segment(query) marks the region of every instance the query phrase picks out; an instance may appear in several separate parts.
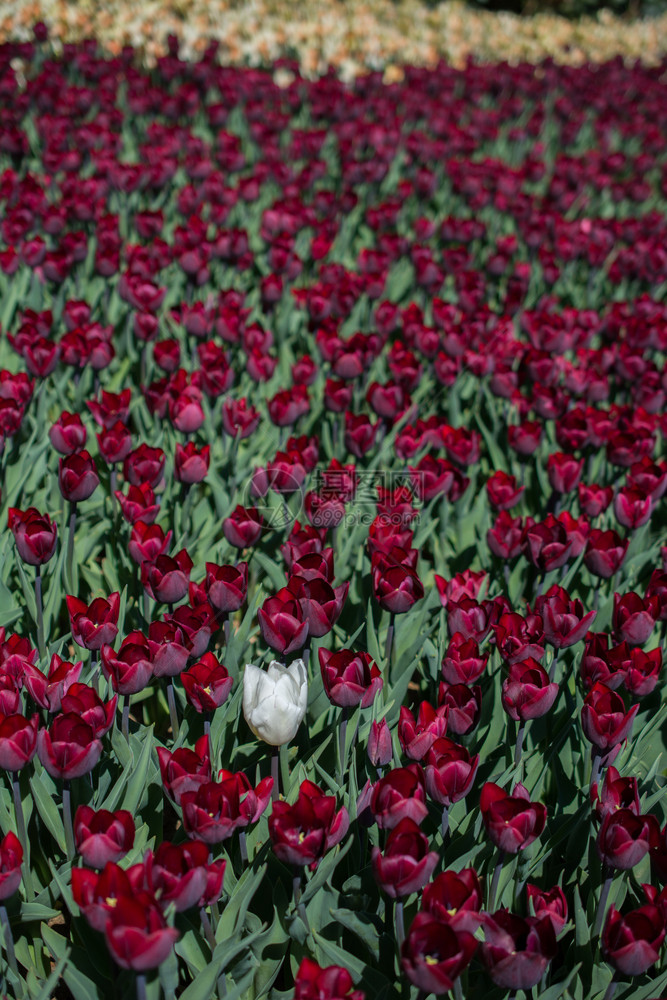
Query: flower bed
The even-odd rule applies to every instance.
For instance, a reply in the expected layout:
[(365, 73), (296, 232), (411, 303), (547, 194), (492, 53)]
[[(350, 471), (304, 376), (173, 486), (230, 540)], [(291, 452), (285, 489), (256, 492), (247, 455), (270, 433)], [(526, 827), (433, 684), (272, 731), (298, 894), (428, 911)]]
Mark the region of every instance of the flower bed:
[(272, 998), (467, 996), (638, 1000), (663, 995), (667, 864), (664, 806), (662, 656), (667, 616), (665, 410), (667, 340), (665, 65), (407, 67), (392, 85), (373, 72), (348, 85), (333, 73), (309, 81), (290, 60), (268, 71), (221, 66), (213, 44), (197, 62), (179, 60), (177, 40), (151, 70), (127, 51), (108, 59), (86, 42), (54, 59), (40, 30), (38, 40), (1, 49), (0, 202), (0, 402), (2, 521), (0, 572), (0, 910), (3, 992), (14, 997)]

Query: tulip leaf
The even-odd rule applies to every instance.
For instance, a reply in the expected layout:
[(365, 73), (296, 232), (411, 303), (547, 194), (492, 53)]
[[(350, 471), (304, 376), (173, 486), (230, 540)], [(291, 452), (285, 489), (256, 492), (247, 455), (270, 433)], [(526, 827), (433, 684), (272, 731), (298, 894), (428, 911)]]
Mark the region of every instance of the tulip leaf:
[(142, 743), (142, 748), (138, 758), (134, 763), (123, 800), (122, 808), (129, 810), (132, 814), (136, 813), (145, 793), (150, 768), (155, 768), (151, 758), (154, 742), (153, 728), (149, 727), (145, 733)]
[(224, 937), (230, 937), (233, 933), (242, 929), (246, 914), (254, 896), (262, 883), (267, 869), (266, 862), (258, 868), (248, 867), (236, 884), (234, 891), (221, 916), (217, 933)]
[(375, 960), (379, 960), (379, 950), (380, 932), (369, 915), (345, 908), (337, 908), (330, 911), (333, 919), (351, 932), (355, 938), (361, 940), (368, 949)]
[(62, 819), (53, 797), (53, 789), (47, 789), (44, 776), (46, 771), (35, 773), (30, 779), (30, 786), (39, 815), (63, 853), (66, 851), (65, 833)]
[(67, 961), (63, 968), (63, 979), (75, 1000), (86, 1000), (86, 998), (101, 998), (101, 994), (97, 984), (83, 972), (81, 968), (88, 968), (94, 975), (95, 967), (90, 956), (81, 948), (68, 946), (65, 938), (46, 923), (41, 923), (41, 936), (52, 955), (58, 960), (67, 955)]

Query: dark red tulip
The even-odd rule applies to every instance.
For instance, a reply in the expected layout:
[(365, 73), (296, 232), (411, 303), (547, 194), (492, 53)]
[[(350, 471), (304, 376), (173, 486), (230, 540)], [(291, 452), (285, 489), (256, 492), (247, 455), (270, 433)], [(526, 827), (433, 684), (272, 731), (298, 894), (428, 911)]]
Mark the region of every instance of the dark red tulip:
[(435, 708), (426, 701), (422, 701), (420, 705), (416, 719), (406, 706), (401, 706), (398, 727), (399, 741), (404, 752), (412, 761), (421, 761), (426, 755), (435, 741), (446, 734), (448, 713), (446, 707)]
[(102, 390), (99, 400), (87, 401), (87, 405), (98, 425), (108, 428), (113, 426), (119, 420), (126, 424), (128, 417), (132, 391), (128, 388), (117, 394), (112, 393)]
[(581, 713), (582, 728), (585, 736), (603, 755), (627, 739), (631, 731), (634, 719), (639, 709), (639, 705), (634, 705), (626, 712), (623, 699), (601, 682), (597, 682), (586, 697)]
[(177, 603), (187, 594), (190, 574), (193, 564), (187, 550), (183, 549), (173, 557), (165, 555), (158, 555), (154, 562), (145, 561), (141, 565), (141, 582), (151, 597), (158, 602), (169, 604)]
[(603, 862), (612, 868), (627, 870), (638, 864), (650, 849), (658, 847), (660, 836), (659, 823), (652, 814), (638, 815), (631, 809), (621, 808), (604, 816), (596, 842), (598, 853)]
[(551, 514), (547, 514), (546, 518), (541, 522), (535, 522), (529, 517), (523, 530), (521, 549), (525, 557), (542, 572), (547, 572), (562, 567), (573, 554), (573, 541), (569, 538), (562, 522)]
[(542, 803), (531, 803), (528, 792), (521, 783), (516, 785), (510, 796), (495, 783), (487, 782), (482, 789), (480, 800), (480, 807), (484, 824), (492, 841), (500, 850), (514, 854), (528, 846), (542, 834), (546, 823), (547, 809)]
[(660, 608), (658, 597), (653, 596), (643, 599), (636, 592), (630, 592), (623, 595), (615, 592), (614, 599), (612, 621), (614, 631), (619, 639), (626, 641), (630, 646), (641, 646), (649, 637), (659, 616)]
[(294, 1000), (365, 1000), (365, 994), (360, 990), (353, 989), (353, 980), (348, 970), (340, 966), (334, 965), (323, 968), (310, 958), (304, 957), (301, 962), (294, 981)]
[(25, 562), (34, 566), (40, 566), (49, 561), (54, 554), (57, 536), (57, 528), (48, 515), (41, 515), (36, 508), (30, 508), (25, 511), (21, 511), (15, 508), (10, 508), (8, 512), (8, 525), (13, 535), (20, 558)]
[(503, 707), (510, 717), (517, 721), (524, 722), (529, 719), (537, 718), (548, 713), (557, 698), (559, 688), (557, 683), (550, 682), (548, 674), (540, 664), (529, 657), (510, 666), (508, 677), (503, 681), (501, 698)]
[(448, 808), (468, 794), (474, 781), (479, 763), (479, 755), (471, 757), (467, 749), (443, 736), (434, 741), (427, 754), (424, 767), (426, 788), (431, 799)]
[(225, 667), (220, 664), (212, 652), (206, 652), (201, 659), (181, 674), (181, 680), (186, 693), (187, 700), (199, 713), (212, 712), (225, 702), (233, 684), (233, 679), (229, 675)]
[(381, 552), (376, 552), (372, 561), (372, 580), (374, 596), (382, 608), (394, 614), (406, 613), (417, 601), (422, 599), (424, 595), (423, 585), (416, 571), (409, 566), (395, 562), (393, 558)]
[(553, 490), (560, 494), (566, 494), (570, 492), (577, 486), (582, 473), (584, 460), (577, 460), (571, 455), (561, 452), (550, 454), (547, 460), (546, 466), (549, 482)]
[(349, 581), (335, 588), (325, 580), (319, 577), (308, 580), (292, 575), (288, 580), (287, 589), (297, 600), (300, 606), (303, 618), (308, 622), (308, 635), (315, 637), (321, 637), (329, 633), (340, 616), (349, 588)]
[(525, 487), (518, 485), (515, 476), (510, 475), (502, 470), (498, 470), (486, 481), (486, 490), (490, 505), (494, 510), (501, 511), (509, 510), (519, 502), (524, 492)]
[(382, 890), (393, 899), (400, 899), (422, 889), (430, 878), (439, 860), (439, 853), (429, 850), (429, 842), (415, 821), (407, 815), (389, 831), (383, 852), (379, 847), (373, 847), (371, 855), (371, 864), (375, 878)]
[(130, 556), (137, 563), (152, 562), (168, 550), (172, 535), (171, 531), (165, 533), (159, 525), (146, 523), (139, 519), (134, 523), (128, 548)]
[(7, 771), (16, 772), (20, 770), (33, 759), (36, 750), (36, 746), (39, 723), (39, 718), (36, 713), (29, 719), (18, 713), (0, 716), (0, 767)]
[(53, 654), (50, 661), (48, 672), (45, 676), (41, 670), (31, 664), (26, 664), (24, 668), (24, 684), (32, 699), (41, 707), (52, 713), (58, 713), (61, 709), (61, 700), (63, 695), (67, 693), (69, 687), (78, 681), (83, 665), (82, 660), (75, 664), (63, 660), (57, 654)]
[(120, 599), (119, 593), (115, 592), (107, 599), (97, 598), (89, 605), (70, 594), (65, 597), (69, 615), (72, 637), (77, 644), (89, 650), (99, 650), (103, 644), (111, 644), (118, 633), (118, 622)]
[(579, 483), (578, 490), (579, 505), (582, 512), (591, 519), (596, 518), (608, 508), (612, 501), (614, 493), (612, 486), (604, 487), (594, 484), (589, 484)]
[(228, 613), (237, 611), (244, 603), (247, 593), (247, 563), (242, 562), (235, 566), (227, 565), (219, 565), (207, 562), (205, 584), (208, 600), (217, 613)]
[(93, 728), (73, 713), (64, 713), (56, 716), (48, 729), (40, 729), (37, 738), (37, 750), (41, 763), (52, 777), (66, 780), (87, 774), (96, 766), (102, 751), (102, 743), (95, 735)]
[(182, 791), (180, 795), (184, 828), (189, 837), (201, 840), (210, 845), (226, 840), (237, 828), (243, 828), (257, 821), (268, 805), (273, 785), (273, 778), (263, 779), (254, 790), (245, 774), (220, 770), (218, 781), (211, 781), (201, 784), (194, 790)]
[(442, 674), (446, 681), (452, 684), (471, 684), (480, 678), (484, 671), (488, 660), (488, 655), (480, 655), (478, 643), (473, 637), (467, 638), (460, 632), (455, 632), (451, 638), (442, 661)]
[(107, 733), (111, 729), (115, 716), (118, 695), (114, 695), (108, 702), (104, 702), (93, 688), (85, 684), (76, 682), (70, 685), (67, 690), (62, 696), (61, 707), (64, 713), (78, 715), (81, 720), (91, 727), (96, 737), (99, 738)]
[(86, 865), (93, 868), (102, 869), (109, 862), (116, 862), (128, 853), (134, 844), (135, 826), (131, 813), (123, 809), (112, 812), (102, 809), (97, 811), (86, 805), (80, 805), (74, 817), (73, 826), (76, 850)]
[(645, 524), (649, 521), (653, 510), (653, 498), (637, 486), (626, 486), (619, 489), (614, 499), (614, 511), (616, 518), (621, 525), (632, 531)]
[(304, 619), (303, 613), (299, 602), (287, 588), (281, 588), (277, 595), (266, 599), (258, 614), (261, 634), (264, 640), (270, 648), (283, 655), (299, 650), (305, 645), (308, 635), (308, 621)]
[(391, 829), (407, 816), (416, 823), (421, 823), (427, 815), (425, 775), (419, 763), (411, 763), (404, 767), (392, 769), (373, 786), (370, 802), (372, 814), (380, 829)]
[(162, 449), (142, 444), (126, 456), (123, 467), (124, 477), (133, 485), (138, 485), (143, 482), (148, 482), (151, 487), (155, 488), (161, 480), (164, 472), (166, 457)]
[(159, 505), (156, 501), (155, 495), (148, 483), (143, 483), (138, 486), (129, 486), (126, 496), (117, 489), (114, 494), (119, 503), (124, 519), (133, 525), (141, 520), (147, 527), (154, 522), (159, 512)]
[(226, 400), (222, 407), (222, 426), (225, 432), (233, 438), (238, 435), (239, 439), (245, 439), (253, 434), (260, 422), (261, 416), (258, 410), (253, 406), (249, 405), (246, 397), (238, 400)]
[(439, 706), (446, 706), (448, 710), (448, 731), (455, 735), (466, 735), (476, 728), (480, 720), (482, 695), (480, 686), (475, 684), (472, 688), (462, 684), (451, 685), (441, 682), (439, 686), (438, 701)]
[(504, 661), (510, 665), (521, 662), (527, 659), (540, 660), (544, 655), (544, 636), (541, 615), (528, 613), (525, 617), (514, 612), (507, 612), (500, 615), (497, 625), (492, 626), (496, 645)]
[(610, 638), (608, 634), (589, 632), (585, 638), (584, 651), (579, 665), (580, 675), (586, 688), (590, 689), (598, 680), (612, 690), (616, 689), (624, 682), (626, 671), (631, 661), (630, 648), (625, 642), (609, 647)]
[(597, 529), (592, 529), (587, 544), (584, 556), (584, 562), (591, 573), (604, 579), (609, 579), (618, 571), (625, 558), (629, 543), (629, 539), (623, 540), (615, 530), (602, 531)]
[(579, 642), (586, 634), (596, 615), (595, 610), (585, 613), (582, 602), (578, 599), (572, 601), (567, 592), (562, 588), (555, 584), (536, 602), (535, 611), (542, 616), (545, 640), (557, 649), (566, 648)]
[(105, 677), (111, 681), (114, 692), (123, 695), (131, 695), (143, 690), (149, 683), (153, 674), (153, 661), (146, 637), (139, 631), (133, 631), (124, 638), (117, 654), (110, 645), (102, 645), (101, 650), (101, 666)]
[(63, 455), (70, 455), (83, 448), (86, 442), (87, 431), (78, 414), (74, 414), (64, 411), (51, 427), (49, 431), (49, 438), (54, 448)]
[(384, 718), (379, 722), (374, 720), (371, 724), (371, 729), (368, 740), (367, 751), (368, 757), (371, 763), (378, 768), (384, 767), (392, 762), (393, 754), (391, 734), (385, 719)]
[(246, 508), (238, 505), (229, 517), (223, 520), (223, 532), (228, 542), (236, 548), (242, 549), (254, 546), (261, 536), (264, 520), (260, 512), (254, 508)]
[(507, 560), (513, 559), (520, 554), (523, 535), (523, 525), (521, 517), (513, 518), (507, 510), (501, 510), (492, 526), (487, 532), (487, 543), (491, 551), (496, 557)]
[(484, 920), (485, 942), (482, 946), (482, 957), (492, 979), (495, 984), (509, 990), (530, 990), (539, 982), (557, 951), (555, 936), (551, 920), (548, 915), (523, 918), (503, 909), (492, 914), (486, 914)]
[(130, 431), (122, 421), (118, 420), (110, 428), (105, 428), (96, 435), (100, 453), (108, 465), (114, 465), (125, 460), (132, 450), (132, 439)]
[(556, 886), (548, 891), (544, 891), (535, 885), (527, 883), (526, 890), (528, 900), (532, 905), (534, 915), (538, 918), (546, 916), (550, 919), (555, 935), (558, 936), (563, 929), (568, 919), (568, 904), (564, 893), (560, 886)]
[(164, 909), (171, 903), (177, 912), (183, 912), (198, 904), (200, 899), (206, 890), (208, 872), (209, 846), (201, 841), (192, 840), (178, 845), (165, 841), (159, 844), (154, 853), (147, 851), (145, 861), (146, 883), (157, 899), (160, 907)]
[(159, 907), (151, 895), (143, 892), (138, 892), (131, 896), (119, 896), (116, 905), (111, 908), (104, 928), (107, 945), (116, 964), (125, 969), (130, 969), (140, 973), (157, 967), (167, 958), (180, 935), (179, 931), (167, 925)]
[(349, 816), (344, 806), (337, 812), (335, 796), (326, 794), (316, 785), (307, 779), (301, 782), (297, 801), (292, 805), (282, 800), (275, 800), (269, 820), (269, 834), (274, 852), (279, 860), (294, 866), (308, 865), (311, 871), (315, 869), (326, 851), (340, 842), (347, 832), (349, 825)]
[(355, 653), (351, 650), (343, 649), (335, 652), (321, 647), (318, 652), (319, 661), (324, 688), (328, 698), (333, 704), (346, 708), (359, 705), (363, 708), (369, 707), (383, 684), (381, 673), (369, 654), (364, 652)]
[(23, 849), (19, 840), (13, 832), (9, 831), (0, 842), (0, 900), (4, 901), (13, 895), (17, 890), (21, 882), (22, 876)]
[(470, 962), (477, 948), (477, 942), (473, 934), (466, 930), (457, 928), (429, 913), (420, 912), (414, 919), (401, 949), (401, 965), (409, 981), (425, 994), (441, 995), (453, 989), (455, 981)]
[(603, 955), (608, 962), (624, 976), (633, 976), (645, 974), (658, 960), (660, 951), (665, 938), (665, 920), (659, 908), (649, 904), (633, 910), (623, 915), (612, 905), (608, 911), (601, 939)]
[(174, 462), (174, 476), (177, 481), (186, 485), (192, 485), (203, 481), (208, 473), (210, 458), (210, 446), (207, 445), (201, 448), (197, 448), (194, 442), (190, 441), (184, 446), (177, 443), (175, 447)]
[(428, 913), (449, 924), (455, 930), (465, 930), (473, 934), (481, 922), (482, 891), (478, 875), (474, 868), (467, 868), (457, 872), (447, 870), (441, 873), (431, 882), (426, 885), (422, 894), (421, 910)]
[(94, 461), (87, 451), (82, 450), (60, 459), (59, 466), (59, 485), (62, 496), (66, 500), (73, 503), (77, 503), (89, 498), (99, 484), (99, 478)]
[(606, 770), (602, 785), (594, 784), (591, 789), (591, 800), (598, 819), (602, 820), (620, 810), (630, 811), (636, 815), (640, 814), (640, 806), (637, 779), (633, 777), (621, 777), (617, 769), (611, 765)]
[(345, 415), (345, 428), (344, 441), (347, 451), (357, 458), (362, 458), (373, 446), (380, 423), (373, 425), (365, 414), (355, 415), (347, 411)]
[(204, 735), (197, 741), (193, 750), (186, 747), (179, 748), (172, 753), (163, 747), (158, 747), (157, 752), (163, 786), (165, 791), (174, 801), (179, 806), (181, 802), (181, 796), (187, 791), (196, 791), (200, 786), (212, 781), (208, 736)]

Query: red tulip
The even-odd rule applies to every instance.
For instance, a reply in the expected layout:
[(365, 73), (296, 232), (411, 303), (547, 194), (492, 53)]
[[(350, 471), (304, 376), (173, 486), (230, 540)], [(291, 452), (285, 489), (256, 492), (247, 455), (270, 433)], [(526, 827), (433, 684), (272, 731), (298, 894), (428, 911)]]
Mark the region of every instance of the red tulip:
[(557, 951), (557, 946), (550, 916), (522, 918), (503, 909), (493, 914), (485, 915), (484, 924), (485, 942), (482, 946), (482, 957), (492, 979), (495, 984), (509, 990), (530, 990), (539, 982)]
[(103, 809), (96, 811), (85, 804), (78, 807), (74, 819), (73, 826), (76, 849), (87, 866), (102, 869), (109, 862), (116, 862), (130, 850), (134, 844), (135, 826), (131, 813), (123, 809), (112, 812)]
[(303, 957), (294, 981), (294, 1000), (365, 1000), (365, 994), (360, 990), (353, 989), (353, 981), (348, 971), (342, 967), (334, 965), (323, 968), (308, 957)]
[(40, 566), (49, 561), (54, 553), (57, 535), (57, 528), (48, 515), (40, 515), (36, 508), (30, 508), (25, 511), (21, 511), (15, 508), (10, 508), (8, 514), (8, 525), (14, 537), (19, 556), (25, 562), (31, 565)]
[(41, 763), (52, 777), (67, 780), (89, 773), (97, 763), (102, 753), (102, 743), (96, 736), (91, 726), (82, 720), (74, 712), (56, 715), (49, 729), (40, 729), (37, 738), (37, 750)]
[(430, 878), (439, 860), (439, 853), (429, 850), (429, 842), (415, 821), (406, 815), (390, 832), (383, 851), (378, 847), (373, 847), (371, 855), (371, 864), (375, 878), (382, 890), (392, 898), (399, 899), (421, 890)]
[(470, 962), (477, 948), (477, 942), (473, 934), (466, 930), (456, 928), (431, 914), (420, 912), (414, 919), (401, 950), (401, 965), (410, 982), (425, 994), (441, 995), (453, 989), (455, 981)]
[(9, 831), (0, 842), (0, 901), (6, 900), (16, 892), (21, 882), (22, 876), (23, 849), (19, 840), (13, 832)]
[(283, 862), (296, 866), (308, 865), (314, 871), (326, 851), (340, 842), (347, 832), (349, 825), (349, 816), (344, 806), (336, 812), (336, 797), (324, 794), (312, 781), (304, 780), (301, 784), (297, 800), (293, 806), (282, 800), (275, 800), (269, 820), (269, 834), (275, 855)]
[(355, 653), (351, 650), (344, 649), (334, 652), (321, 647), (318, 652), (322, 679), (327, 696), (333, 704), (346, 708), (359, 705), (363, 708), (370, 707), (383, 682), (379, 669), (366, 652)]
[(501, 850), (514, 854), (528, 846), (543, 833), (546, 822), (547, 811), (543, 804), (530, 802), (528, 790), (518, 783), (510, 796), (497, 785), (487, 782), (481, 790), (480, 807), (484, 824), (493, 843)]
[(602, 950), (607, 961), (624, 976), (642, 975), (656, 963), (665, 937), (665, 920), (657, 906), (649, 905), (638, 908), (623, 915), (612, 905), (609, 909), (602, 934)]

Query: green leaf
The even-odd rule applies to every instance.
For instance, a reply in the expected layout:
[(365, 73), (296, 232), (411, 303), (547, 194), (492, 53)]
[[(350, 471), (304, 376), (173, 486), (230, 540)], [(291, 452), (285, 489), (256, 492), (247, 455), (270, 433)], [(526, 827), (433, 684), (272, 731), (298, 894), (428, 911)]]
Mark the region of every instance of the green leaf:
[(63, 853), (66, 852), (65, 832), (62, 818), (54, 800), (52, 791), (47, 788), (44, 782), (45, 771), (40, 774), (36, 774), (30, 778), (30, 786), (39, 815)]
[(122, 808), (129, 810), (134, 816), (137, 812), (146, 788), (149, 770), (152, 764), (151, 755), (154, 743), (153, 727), (150, 727), (144, 736), (142, 749), (139, 757), (133, 767), (124, 798)]

